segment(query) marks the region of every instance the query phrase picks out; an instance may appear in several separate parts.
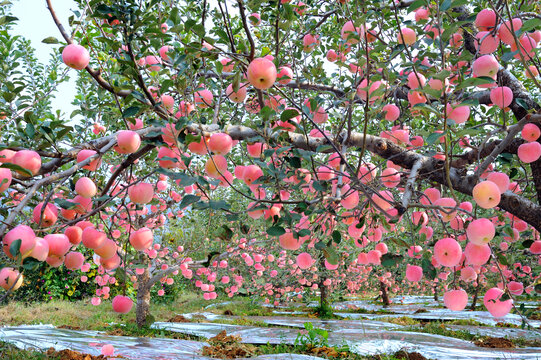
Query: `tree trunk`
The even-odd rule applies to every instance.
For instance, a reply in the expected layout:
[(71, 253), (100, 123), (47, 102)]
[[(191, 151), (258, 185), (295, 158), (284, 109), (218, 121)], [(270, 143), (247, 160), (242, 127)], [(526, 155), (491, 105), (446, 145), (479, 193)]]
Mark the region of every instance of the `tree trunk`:
[(434, 301), (439, 301), (438, 296), (438, 289), (437, 284), (434, 284), (433, 290), (434, 292)]
[(381, 299), (382, 297), (383, 306), (386, 307), (390, 305), (390, 301), (388, 296), (387, 289), (384, 283), (385, 282), (380, 281)]
[(478, 299), (478, 295), (480, 287), (479, 283), (475, 288), (474, 295), (472, 301), (472, 303), (469, 309), (473, 311), (475, 310), (477, 301)]
[(327, 279), (321, 279), (319, 286), (320, 288), (320, 307), (323, 308), (327, 306), (328, 306), (328, 290), (326, 286), (324, 285), (324, 281)]
[(150, 313), (150, 289), (151, 287), (149, 283), (150, 278), (148, 268), (147, 268), (142, 275), (137, 275), (138, 285), (137, 291), (136, 314), (136, 325), (140, 328), (146, 325), (146, 320)]
[[(328, 290), (324, 283), (326, 281), (327, 277), (322, 273), (320, 277), (319, 287), (320, 291), (320, 306), (323, 310), (324, 307), (328, 305)], [(325, 269), (324, 257), (323, 259), (323, 256), (320, 260), (320, 263), (321, 269)]]

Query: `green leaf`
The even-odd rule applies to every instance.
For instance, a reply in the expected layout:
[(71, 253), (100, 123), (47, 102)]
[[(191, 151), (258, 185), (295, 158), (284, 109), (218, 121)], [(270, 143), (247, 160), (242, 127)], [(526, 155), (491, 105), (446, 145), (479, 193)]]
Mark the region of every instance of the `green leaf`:
[(515, 98), (515, 102), (520, 106), (526, 110), (529, 110), (529, 107), (525, 100), (521, 98)]
[(324, 255), (329, 264), (333, 265), (337, 265), (339, 261), (339, 257), (335, 249), (327, 247), (327, 248), (323, 250)]
[(28, 257), (23, 260), (23, 268), (26, 270), (34, 270), (42, 263), (39, 261), (31, 257)]
[(287, 109), (289, 110), (285, 110), (282, 112), (280, 117), (281, 121), (287, 121), (299, 115), (299, 111), (295, 109)]
[(324, 241), (319, 241), (314, 245), (315, 249), (322, 251), (323, 250), (328, 247)]
[(285, 229), (283, 227), (276, 225), (267, 229), (267, 234), (273, 236), (280, 236), (286, 233)]
[(200, 197), (195, 195), (188, 194), (184, 196), (179, 205), (180, 209), (182, 209), (200, 200)]
[(43, 38), (42, 43), (49, 44), (58, 44), (59, 42), (59, 40), (54, 37), (48, 37), (44, 39)]
[(138, 106), (131, 106), (123, 111), (123, 115), (122, 113), (123, 118), (128, 118), (133, 117), (139, 113), (140, 109), (140, 107)]
[(530, 239), (528, 240), (526, 240), (522, 242), (522, 246), (525, 248), (530, 248), (534, 241)]
[(32, 175), (32, 173), (28, 170), (24, 168), (21, 167), (21, 166), (10, 163), (4, 163), (0, 165), (1, 168), (8, 168), (11, 170), (21, 173), (26, 176), (31, 177)]
[(508, 266), (509, 264), (509, 263), (506, 257), (501, 253), (496, 253), (496, 258), (497, 256), (498, 261), (501, 265)]
[(69, 210), (75, 208), (80, 204), (60, 198), (56, 198), (53, 202), (63, 209)]
[(395, 266), (398, 262), (402, 260), (402, 256), (388, 253), (381, 256), (381, 265), (384, 267), (391, 267)]
[(530, 30), (536, 29), (541, 27), (541, 19), (537, 18), (533, 18), (524, 22), (520, 30), (523, 34), (524, 33)]
[(181, 20), (180, 13), (179, 15), (179, 10), (177, 7), (173, 7), (173, 8), (171, 11), (169, 18), (173, 23), (175, 25), (176, 25), (180, 24)]
[(451, 8), (452, 2), (452, 0), (444, 0), (442, 4), (440, 6), (440, 11), (445, 11)]
[(16, 17), (10, 16), (3, 16), (1, 17), (0, 18), (0, 26), (3, 25), (8, 24), (15, 21), (20, 20)]
[(445, 132), (441, 133), (434, 132), (427, 137), (425, 141), (426, 141), (427, 145), (432, 145), (437, 141), (439, 141), (439, 138), (443, 136), (445, 136), (446, 133)]
[(468, 87), (482, 85), (495, 83), (495, 80), (489, 77), (482, 76), (480, 77), (473, 78), (469, 78), (465, 80), (456, 86), (455, 90), (459, 90)]
[(11, 244), (9, 248), (9, 251), (12, 256), (17, 257), (20, 253), (20, 249), (22, 242), (22, 240), (20, 239), (15, 239)]
[(407, 11), (410, 12), (412, 12), (426, 5), (426, 1), (424, 0), (416, 0), (409, 6)]
[(28, 138), (33, 139), (35, 135), (35, 128), (33, 124), (29, 123), (27, 123), (25, 128), (25, 132), (28, 137)]
[(210, 200), (209, 203), (209, 207), (214, 210), (226, 210), (230, 209), (231, 206), (226, 201), (222, 200), (214, 201), (215, 200)]
[(311, 233), (312, 232), (308, 229), (302, 229), (298, 232), (298, 236), (301, 237), (309, 236)]
[(286, 159), (291, 166), (296, 169), (301, 168), (301, 159), (298, 157), (286, 157)]
[(454, 0), (451, 5), (450, 8), (455, 8), (464, 5), (468, 4), (472, 1), (470, 0)]
[(427, 277), (432, 280), (436, 278), (437, 272), (435, 268), (432, 264), (430, 260), (426, 258), (424, 258), (423, 257), (421, 266), (423, 270), (423, 274)]
[(340, 231), (336, 230), (334, 232), (333, 230), (332, 237), (333, 241), (337, 244), (340, 244), (342, 237)]

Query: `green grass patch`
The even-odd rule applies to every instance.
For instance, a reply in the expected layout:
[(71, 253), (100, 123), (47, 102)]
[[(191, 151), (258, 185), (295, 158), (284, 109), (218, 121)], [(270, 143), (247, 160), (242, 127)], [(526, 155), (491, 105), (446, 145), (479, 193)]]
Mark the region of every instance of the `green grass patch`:
[(50, 357), (45, 353), (40, 351), (30, 350), (22, 350), (8, 343), (0, 341), (0, 359), (7, 360), (58, 360), (58, 357)]
[(158, 329), (147, 327), (143, 327), (139, 328), (136, 324), (127, 324), (123, 325), (117, 324), (112, 325), (97, 329), (97, 330), (106, 332), (108, 335), (119, 336), (139, 337), (160, 338), (167, 338), (187, 340), (202, 341), (206, 341), (206, 338), (194, 335), (186, 334), (162, 329)]
[(403, 331), (407, 331), (425, 333), (450, 337), (471, 341), (475, 340), (480, 337), (465, 330), (452, 330), (447, 328), (445, 323), (437, 322), (430, 322), (421, 327), (419, 326), (411, 326), (407, 328), (396, 330)]
[(386, 317), (378, 318), (377, 320), (391, 323), (399, 325), (408, 326), (419, 325), (421, 322), (408, 316), (403, 316), (399, 317)]

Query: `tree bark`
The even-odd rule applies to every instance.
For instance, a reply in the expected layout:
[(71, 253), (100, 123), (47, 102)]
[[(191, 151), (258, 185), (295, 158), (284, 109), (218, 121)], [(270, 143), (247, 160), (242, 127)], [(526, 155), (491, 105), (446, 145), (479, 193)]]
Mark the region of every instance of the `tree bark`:
[(471, 306), (468, 308), (473, 311), (474, 311), (476, 307), (476, 304), (478, 299), (478, 295), (480, 287), (479, 283), (475, 288), (474, 294), (473, 297)]
[(149, 282), (150, 278), (148, 268), (147, 268), (142, 275), (137, 275), (138, 285), (137, 291), (136, 314), (136, 325), (140, 328), (146, 325), (147, 318), (150, 314), (150, 291), (151, 285)]
[(433, 290), (434, 292), (434, 301), (439, 301), (438, 296), (438, 289), (437, 284), (434, 284)]
[(383, 306), (386, 307), (390, 305), (390, 301), (388, 295), (386, 285), (383, 283), (385, 282), (380, 281), (381, 299), (382, 297)]

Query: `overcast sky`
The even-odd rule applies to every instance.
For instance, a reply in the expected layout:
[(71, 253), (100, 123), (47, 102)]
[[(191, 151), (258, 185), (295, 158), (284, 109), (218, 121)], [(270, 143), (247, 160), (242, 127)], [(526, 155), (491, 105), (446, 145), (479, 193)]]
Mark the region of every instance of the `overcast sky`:
[[(39, 61), (43, 63), (48, 63), (51, 51), (56, 45), (45, 44), (41, 41), (48, 37), (52, 36), (64, 42), (48, 11), (45, 0), (14, 0), (13, 14), (20, 19), (14, 28), (15, 33), (23, 36), (32, 42), (32, 46), (37, 50), (35, 54)], [(53, 110), (59, 109), (69, 115), (76, 108), (71, 103), (76, 93), (75, 86), (76, 70), (71, 69), (70, 72), (70, 82), (61, 84), (52, 102)], [(76, 3), (72, 0), (52, 0), (53, 7), (64, 27), (68, 28), (68, 17), (73, 14), (70, 9), (76, 9)]]

